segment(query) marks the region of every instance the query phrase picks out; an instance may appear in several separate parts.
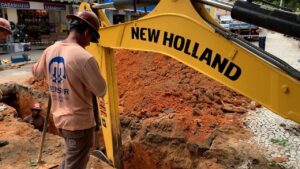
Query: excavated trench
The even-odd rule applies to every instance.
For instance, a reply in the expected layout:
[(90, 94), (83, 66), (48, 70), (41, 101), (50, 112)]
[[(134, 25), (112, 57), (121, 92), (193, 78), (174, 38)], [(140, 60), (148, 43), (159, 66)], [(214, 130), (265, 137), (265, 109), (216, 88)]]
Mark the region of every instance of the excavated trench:
[[(227, 146), (238, 140), (233, 138), (245, 139), (249, 136), (240, 133), (241, 128), (230, 126), (216, 127), (209, 133), (202, 133), (207, 136), (197, 140), (190, 135), (199, 136), (201, 133), (200, 129), (203, 124), (197, 123), (199, 129), (193, 129), (189, 121), (188, 117), (183, 117), (170, 109), (163, 109), (162, 113), (148, 118), (144, 112), (140, 116), (123, 113), (121, 115), (122, 140), (123, 146), (123, 161), (126, 169), (150, 169), (161, 168), (166, 169), (170, 168), (174, 169), (199, 168), (206, 168), (208, 167), (217, 169), (222, 168), (237, 168), (237, 166), (245, 165), (244, 162), (247, 161), (247, 165), (251, 165), (255, 168), (269, 168), (265, 164), (264, 158), (255, 153), (246, 152), (254, 146), (248, 145), (244, 142), (239, 140), (240, 146), (235, 147)], [(30, 114), (30, 107), (33, 102), (40, 102), (43, 106), (43, 110), (40, 114), (45, 117), (48, 98), (47, 93), (35, 89), (28, 86), (13, 84), (2, 84), (0, 87), (3, 93), (3, 97), (1, 101), (13, 107), (17, 110), (17, 117), (22, 118)], [(48, 131), (53, 134), (57, 134), (50, 115), (50, 125)], [(247, 149), (241, 147), (248, 147)], [(212, 129), (214, 126), (210, 126)]]
[[(154, 169), (158, 168), (165, 169), (187, 169), (191, 168), (204, 169), (242, 168), (265, 169), (271, 168), (266, 160), (257, 149), (256, 145), (250, 144), (248, 140), (251, 134), (243, 128), (244, 113), (249, 109), (255, 109), (258, 105), (241, 95), (174, 60), (162, 55), (153, 53), (118, 50), (116, 54), (116, 69), (120, 101), (119, 105), (123, 150), (123, 161), (126, 169)], [(31, 103), (38, 101), (43, 105), (42, 115), (46, 116), (48, 97), (47, 92), (47, 85), (42, 82), (31, 82), (28, 86), (17, 84), (2, 84), (0, 88), (4, 94), (2, 101), (16, 108), (19, 117), (23, 118), (30, 113)], [(50, 114), (50, 126), (48, 132), (57, 134)]]
[[(0, 84), (0, 88), (2, 92), (2, 100), (0, 100), (2, 102), (16, 109), (16, 113), (14, 117), (24, 119), (26, 116), (31, 114), (31, 107), (33, 103), (38, 102), (42, 104), (43, 111), (42, 109), (41, 114), (41, 115), (45, 117), (48, 104), (48, 93), (44, 92), (34, 89), (29, 86), (19, 84), (15, 83), (6, 83), (4, 84)], [(54, 125), (51, 114), (50, 115), (50, 125), (48, 129), (48, 132), (53, 134), (57, 134), (57, 131)]]

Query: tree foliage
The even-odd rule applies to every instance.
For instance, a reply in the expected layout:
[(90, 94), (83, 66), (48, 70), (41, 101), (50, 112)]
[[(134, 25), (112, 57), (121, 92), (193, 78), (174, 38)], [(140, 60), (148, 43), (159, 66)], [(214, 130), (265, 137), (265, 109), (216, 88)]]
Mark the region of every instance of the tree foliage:
[[(300, 12), (300, 0), (263, 0), (264, 1), (265, 1), (274, 5), (279, 6), (280, 6), (281, 1), (282, 1), (282, 7), (290, 9), (293, 11), (297, 11)], [(253, 1), (257, 3), (262, 3), (262, 0), (255, 0)]]

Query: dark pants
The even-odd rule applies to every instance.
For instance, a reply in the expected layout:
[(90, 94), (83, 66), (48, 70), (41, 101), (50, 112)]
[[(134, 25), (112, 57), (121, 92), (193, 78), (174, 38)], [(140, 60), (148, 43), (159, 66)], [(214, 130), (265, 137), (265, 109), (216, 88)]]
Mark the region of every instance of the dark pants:
[(265, 50), (265, 47), (266, 37), (259, 37), (259, 47), (264, 50)]
[(65, 150), (65, 154), (62, 161), (61, 168), (62, 169), (85, 169), (87, 165), (89, 158), (89, 150), (92, 146), (93, 145), (94, 127), (89, 129), (73, 131), (70, 131), (62, 129), (59, 129), (60, 134), (64, 137), (66, 149)]

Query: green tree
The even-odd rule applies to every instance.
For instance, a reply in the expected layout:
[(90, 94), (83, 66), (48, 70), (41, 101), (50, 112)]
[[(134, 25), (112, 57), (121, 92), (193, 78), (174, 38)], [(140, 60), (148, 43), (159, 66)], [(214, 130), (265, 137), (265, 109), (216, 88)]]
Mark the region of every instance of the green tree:
[[(300, 7), (300, 0), (263, 0), (264, 1), (277, 6), (280, 6), (281, 1), (282, 1), (282, 7), (284, 7), (290, 9), (294, 11), (298, 11), (297, 10), (299, 11)], [(263, 3), (262, 0), (258, 0), (254, 0), (255, 3)]]

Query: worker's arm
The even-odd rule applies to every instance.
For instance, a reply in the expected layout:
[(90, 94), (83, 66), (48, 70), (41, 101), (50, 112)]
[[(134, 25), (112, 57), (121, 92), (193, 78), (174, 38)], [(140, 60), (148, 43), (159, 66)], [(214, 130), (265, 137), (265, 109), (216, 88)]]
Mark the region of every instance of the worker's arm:
[(104, 96), (106, 92), (106, 85), (105, 81), (100, 73), (100, 70), (96, 60), (94, 58), (90, 58), (86, 63), (83, 69), (82, 74), (83, 72), (82, 81), (86, 86), (94, 95), (99, 96)]
[(45, 78), (46, 77), (46, 73), (45, 71), (47, 66), (46, 63), (46, 50), (45, 50), (42, 55), (37, 62), (38, 63), (35, 63), (32, 67), (32, 73), (36, 80), (41, 80)]
[(259, 28), (255, 31), (259, 33), (262, 31), (262, 28)]
[(30, 115), (26, 116), (23, 120), (23, 122), (29, 123), (32, 124), (31, 116)]

